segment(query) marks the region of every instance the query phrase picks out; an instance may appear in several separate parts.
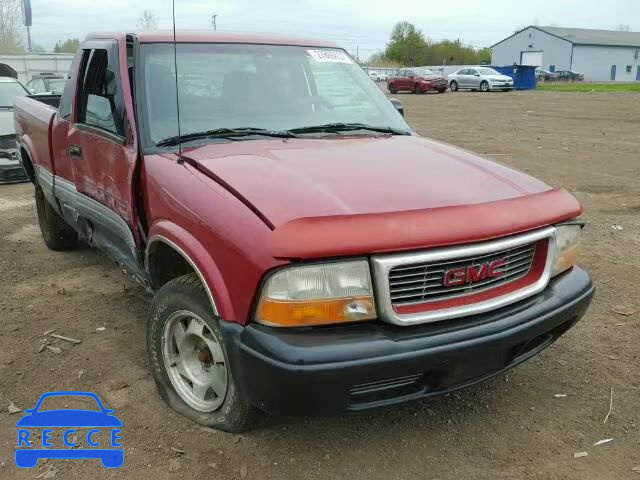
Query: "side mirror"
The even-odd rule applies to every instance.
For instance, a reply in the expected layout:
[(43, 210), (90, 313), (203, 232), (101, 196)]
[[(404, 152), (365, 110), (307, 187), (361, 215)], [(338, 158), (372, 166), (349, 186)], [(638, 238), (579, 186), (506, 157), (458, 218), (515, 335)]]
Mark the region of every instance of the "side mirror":
[(394, 98), (391, 98), (390, 101), (399, 114), (404, 117), (404, 107), (401, 101), (398, 100)]

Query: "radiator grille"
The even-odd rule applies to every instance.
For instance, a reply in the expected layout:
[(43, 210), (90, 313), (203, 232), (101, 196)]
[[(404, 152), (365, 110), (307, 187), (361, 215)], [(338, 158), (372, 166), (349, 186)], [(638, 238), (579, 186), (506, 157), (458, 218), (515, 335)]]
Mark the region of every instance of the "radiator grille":
[[(388, 279), (392, 305), (405, 305), (442, 300), (494, 288), (517, 280), (525, 276), (530, 271), (532, 264), (537, 242), (531, 243), (478, 256), (425, 263), (406, 264), (393, 267), (389, 272)], [(470, 284), (466, 281), (459, 285), (445, 286), (445, 277), (449, 271), (458, 271), (460, 275), (466, 275), (470, 268), (474, 273), (480, 271), (482, 265), (487, 265), (503, 259), (505, 264), (495, 269), (499, 276), (487, 276), (483, 278), (476, 278)]]

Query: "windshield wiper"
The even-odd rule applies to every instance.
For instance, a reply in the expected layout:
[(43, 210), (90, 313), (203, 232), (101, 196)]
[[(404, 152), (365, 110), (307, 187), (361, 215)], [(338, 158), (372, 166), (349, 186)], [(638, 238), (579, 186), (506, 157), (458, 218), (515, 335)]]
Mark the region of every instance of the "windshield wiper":
[(295, 134), (314, 133), (320, 133), (324, 132), (331, 133), (347, 132), (352, 131), (363, 130), (396, 135), (410, 135), (410, 132), (389, 127), (382, 127), (364, 124), (362, 123), (329, 123), (320, 125), (302, 127), (290, 129), (287, 131)]
[(261, 128), (256, 128), (248, 127), (246, 128), (219, 128), (206, 131), (189, 133), (183, 135), (170, 137), (157, 142), (156, 145), (160, 147), (177, 145), (178, 143), (207, 138), (220, 138), (231, 139), (240, 137), (253, 136), (258, 135), (279, 138), (291, 138), (296, 136), (288, 131), (272, 131)]

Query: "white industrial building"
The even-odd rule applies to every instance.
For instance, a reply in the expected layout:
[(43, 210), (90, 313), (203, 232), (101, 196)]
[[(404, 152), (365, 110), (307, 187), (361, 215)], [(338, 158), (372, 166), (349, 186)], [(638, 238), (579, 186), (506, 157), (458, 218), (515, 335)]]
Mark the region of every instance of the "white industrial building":
[(538, 66), (550, 71), (571, 70), (583, 74), (586, 81), (640, 81), (640, 32), (632, 32), (555, 27), (529, 26), (517, 32), (492, 46), (492, 65), (508, 65), (517, 64)]

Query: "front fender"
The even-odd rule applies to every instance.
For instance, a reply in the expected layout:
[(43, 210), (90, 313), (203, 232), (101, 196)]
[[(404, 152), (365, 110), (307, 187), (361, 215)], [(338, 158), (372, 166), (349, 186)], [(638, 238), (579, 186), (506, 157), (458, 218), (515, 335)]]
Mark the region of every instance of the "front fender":
[(193, 268), (205, 287), (215, 315), (225, 319), (237, 319), (229, 293), (217, 264), (199, 240), (186, 230), (178, 225), (167, 220), (160, 220), (152, 225), (149, 232), (149, 241), (147, 249), (147, 259), (146, 264), (148, 270), (148, 254), (151, 247), (155, 242), (163, 242), (176, 250)]

